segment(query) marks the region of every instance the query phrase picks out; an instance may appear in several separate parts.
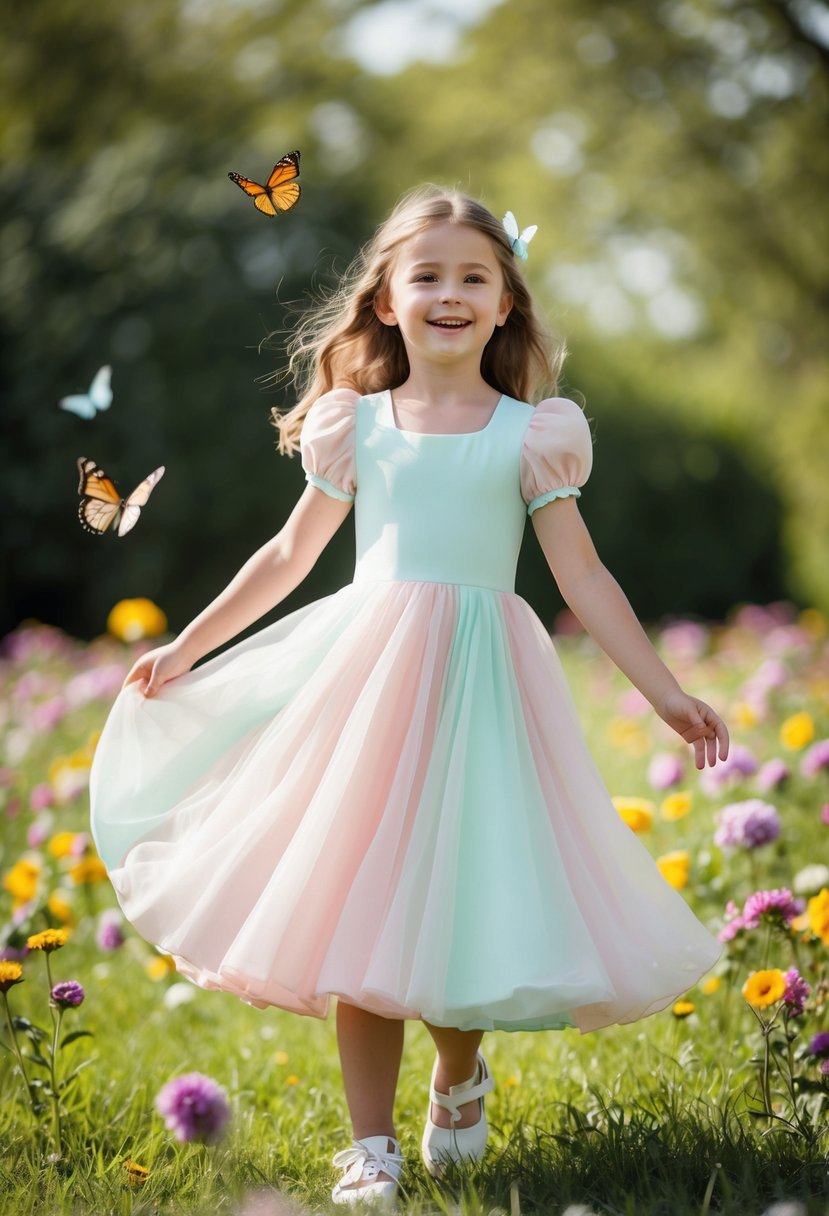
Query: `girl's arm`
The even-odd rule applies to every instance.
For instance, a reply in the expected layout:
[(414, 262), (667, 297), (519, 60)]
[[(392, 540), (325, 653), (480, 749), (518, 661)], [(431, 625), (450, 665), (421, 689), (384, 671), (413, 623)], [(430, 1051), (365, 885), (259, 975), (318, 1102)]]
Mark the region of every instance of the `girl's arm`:
[(694, 744), (696, 768), (715, 764), (716, 758), (725, 759), (728, 753), (729, 739), (725, 724), (709, 705), (685, 693), (653, 648), (621, 588), (600, 560), (573, 497), (549, 503), (532, 514), (533, 525), (549, 566), (565, 601), (592, 637), (648, 700), (660, 716), (689, 743)]
[(352, 503), (335, 499), (309, 484), (280, 532), (253, 554), (228, 585), (170, 644), (147, 653), (136, 662), (124, 683), (138, 682), (143, 695), (152, 696), (162, 684), (190, 669), (197, 660), (235, 636), (283, 600), (308, 574), (323, 550), (347, 516)]

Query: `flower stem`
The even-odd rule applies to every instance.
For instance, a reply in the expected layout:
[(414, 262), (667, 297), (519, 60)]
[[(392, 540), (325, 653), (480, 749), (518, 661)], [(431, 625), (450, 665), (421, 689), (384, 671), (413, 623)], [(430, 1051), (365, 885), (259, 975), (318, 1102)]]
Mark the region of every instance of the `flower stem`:
[(49, 992), (49, 1007), (53, 1025), (53, 1038), (49, 1061), (53, 1110), (54, 1135), (56, 1143), (55, 1147), (58, 1153), (62, 1153), (62, 1132), (60, 1112), (60, 1099), (57, 1080), (56, 1060), (57, 1056), (59, 1035), (63, 1009), (56, 1007), (51, 995), (53, 986), (49, 954), (48, 950), (45, 955)]
[(20, 1048), (13, 1022), (6, 992), (2, 993), (6, 1018), (9, 1029), (10, 1036), (27, 1093), (32, 1111), (34, 1115), (34, 1097)]

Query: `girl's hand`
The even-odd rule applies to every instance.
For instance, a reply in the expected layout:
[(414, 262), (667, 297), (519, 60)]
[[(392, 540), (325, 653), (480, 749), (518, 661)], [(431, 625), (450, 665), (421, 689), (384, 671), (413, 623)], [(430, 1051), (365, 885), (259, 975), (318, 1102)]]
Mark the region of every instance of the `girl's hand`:
[(125, 679), (123, 687), (135, 682), (139, 684), (139, 691), (146, 697), (153, 696), (165, 683), (190, 670), (193, 660), (186, 656), (176, 641), (148, 652), (137, 660)]
[(704, 702), (677, 689), (667, 695), (663, 703), (655, 706), (657, 714), (689, 744), (693, 744), (697, 769), (704, 769), (707, 760), (709, 766), (713, 767), (717, 759), (726, 760), (729, 748), (729, 734), (724, 722), (714, 710)]

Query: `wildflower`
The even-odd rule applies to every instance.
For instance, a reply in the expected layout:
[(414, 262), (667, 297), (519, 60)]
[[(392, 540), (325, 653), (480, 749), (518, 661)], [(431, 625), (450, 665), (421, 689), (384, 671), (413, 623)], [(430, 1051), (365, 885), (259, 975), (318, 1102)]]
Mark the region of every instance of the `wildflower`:
[(47, 846), (47, 850), (54, 858), (59, 859), (71, 855), (76, 833), (68, 831), (64, 831), (57, 834), (50, 839)]
[(300, 1078), (295, 1074), (289, 1074), (285, 1079), (285, 1084), (293, 1087), (294, 1086), (300, 1083)]
[(75, 922), (75, 916), (70, 899), (64, 891), (57, 889), (50, 893), (47, 902), (47, 908), (51, 916), (64, 925), (73, 926)]
[(822, 1058), (829, 1058), (829, 1031), (824, 1031), (816, 1034), (811, 1039), (807, 1050), (809, 1054)]
[(33, 812), (38, 812), (45, 810), (54, 804), (54, 794), (51, 785), (47, 783), (39, 783), (32, 788), (30, 795), (30, 806)]
[(279, 1065), (283, 1065), (287, 1063), (289, 1059), (289, 1054), (283, 1050), (279, 1050), (274, 1053), (273, 1059), (275, 1064)]
[(823, 887), (818, 894), (809, 899), (806, 912), (808, 927), (813, 934), (821, 939), (824, 945), (829, 946), (829, 889)]
[(714, 837), (715, 843), (724, 848), (739, 848), (752, 849), (771, 842), (778, 838), (781, 828), (778, 812), (775, 807), (758, 799), (753, 799), (743, 802), (730, 804), (715, 815), (715, 820), (719, 825)]
[(503, 1083), (505, 1087), (510, 1088), (517, 1087), (519, 1084), (519, 1079), (514, 1075), (510, 1075), (505, 1078)]
[(96, 883), (106, 880), (107, 876), (106, 867), (99, 857), (93, 856), (81, 859), (69, 872), (72, 881), (79, 885)]
[(218, 1138), (229, 1117), (230, 1112), (225, 1090), (210, 1078), (196, 1071), (171, 1080), (161, 1089), (156, 1098), (156, 1108), (164, 1119), (166, 1127), (175, 1134), (178, 1140), (211, 1142)]
[(153, 958), (146, 962), (145, 967), (146, 972), (150, 979), (156, 982), (164, 979), (172, 973), (176, 971), (175, 963), (172, 957), (168, 955), (160, 955), (157, 957)]
[(804, 755), (801, 761), (800, 768), (801, 774), (806, 777), (814, 777), (821, 771), (829, 767), (829, 739), (824, 739), (815, 743)]
[(662, 629), (660, 639), (662, 648), (671, 658), (693, 660), (699, 658), (707, 648), (709, 640), (709, 631), (705, 626), (697, 622), (683, 619), (673, 622)]
[(48, 929), (27, 938), (27, 945), (30, 950), (42, 950), (46, 953), (50, 953), (64, 946), (68, 940), (70, 933), (65, 927), (56, 929)]
[(11, 987), (19, 983), (23, 982), (22, 966), (17, 962), (4, 960), (0, 962), (0, 992), (4, 993), (8, 992)]
[(674, 1017), (681, 1019), (689, 1016), (695, 1010), (695, 1006), (692, 1002), (685, 1000), (680, 1000), (673, 1005), (671, 1011)]
[(89, 781), (90, 760), (85, 753), (80, 752), (67, 757), (58, 757), (49, 767), (48, 776), (57, 804), (68, 803), (85, 791)]
[(754, 892), (745, 900), (742, 916), (745, 928), (756, 928), (763, 918), (781, 922), (786, 926), (804, 910), (803, 901), (794, 899), (790, 890), (784, 888)]
[(736, 726), (746, 729), (750, 729), (756, 725), (759, 719), (761, 706), (755, 701), (744, 700), (738, 702), (732, 707), (731, 716)]
[(786, 989), (786, 980), (783, 972), (778, 969), (752, 971), (742, 988), (742, 994), (747, 1002), (755, 1008), (764, 1008), (782, 999)]
[(651, 759), (647, 772), (647, 780), (651, 787), (658, 790), (668, 789), (678, 784), (682, 780), (684, 773), (684, 766), (677, 756), (671, 753), (657, 753)]
[(792, 883), (792, 888), (798, 895), (811, 895), (817, 893), (823, 886), (829, 886), (829, 867), (821, 863), (813, 863), (804, 867), (795, 874)]
[(829, 1076), (829, 1059), (824, 1059), (820, 1061), (819, 1070), (822, 1076)]
[(804, 1012), (805, 1002), (811, 991), (810, 986), (801, 976), (797, 968), (790, 968), (785, 974), (786, 988), (783, 996), (783, 1000), (790, 1010), (790, 1016), (799, 1016)]
[(700, 774), (700, 785), (709, 796), (715, 796), (721, 789), (757, 772), (759, 765), (753, 754), (744, 746), (736, 744), (730, 748), (728, 759), (718, 762), (714, 768), (706, 768)]
[(74, 981), (64, 981), (54, 985), (51, 990), (51, 997), (55, 1004), (66, 1008), (79, 1006), (85, 998), (85, 993), (81, 983)]
[(14, 909), (20, 908), (37, 897), (39, 880), (42, 868), (40, 862), (31, 859), (23, 858), (17, 862), (6, 874), (3, 879), (3, 888), (12, 895)]
[(781, 787), (791, 776), (790, 770), (783, 760), (778, 758), (773, 758), (762, 765), (756, 776), (755, 782), (757, 789), (764, 793)]
[(133, 642), (146, 638), (156, 637), (167, 630), (167, 619), (163, 611), (147, 598), (136, 598), (119, 601), (111, 610), (107, 619), (107, 630), (122, 642)]
[(656, 864), (665, 880), (674, 888), (680, 890), (688, 884), (690, 858), (687, 850), (675, 850), (656, 858)]
[(637, 724), (629, 719), (621, 718), (614, 718), (609, 723), (607, 729), (607, 736), (612, 746), (616, 747), (630, 755), (636, 757), (644, 756), (651, 748), (650, 736)]
[(790, 750), (800, 750), (813, 740), (815, 731), (813, 719), (808, 712), (802, 711), (791, 716), (784, 720), (780, 728), (780, 740), (783, 745)]
[(821, 820), (824, 825), (829, 826), (829, 802), (823, 805), (821, 812)]
[(650, 828), (653, 820), (654, 805), (651, 801), (639, 798), (617, 796), (612, 799), (613, 805), (625, 823), (635, 832), (641, 832)]
[(701, 988), (702, 992), (706, 995), (711, 995), (720, 989), (722, 982), (721, 976), (711, 976), (702, 983)]
[(128, 1171), (130, 1184), (142, 1184), (148, 1179), (150, 1172), (148, 1168), (128, 1158), (123, 1161), (123, 1167)]
[(123, 945), (125, 938), (122, 930), (123, 918), (119, 911), (115, 909), (107, 909), (99, 915), (96, 937), (96, 943), (99, 949), (106, 951), (113, 951), (118, 949)]
[(664, 798), (660, 805), (660, 816), (667, 821), (676, 821), (684, 817), (691, 811), (693, 804), (693, 795), (687, 791), (676, 791)]

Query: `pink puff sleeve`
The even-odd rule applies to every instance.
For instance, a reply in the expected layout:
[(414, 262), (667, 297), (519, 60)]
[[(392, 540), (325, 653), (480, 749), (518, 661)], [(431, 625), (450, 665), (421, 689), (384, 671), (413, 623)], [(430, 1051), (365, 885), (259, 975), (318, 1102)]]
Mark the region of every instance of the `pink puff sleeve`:
[(525, 435), (521, 461), (521, 490), (530, 515), (536, 510), (556, 498), (580, 495), (579, 487), (587, 481), (592, 465), (592, 439), (588, 422), (581, 408), (574, 402), (564, 397), (543, 400), (534, 410)]
[(342, 388), (332, 390), (318, 398), (311, 407), (304, 420), (300, 441), (301, 460), (307, 481), (332, 497), (344, 501), (353, 501), (356, 491), (356, 467), (355, 434), (357, 393), (353, 390)]

